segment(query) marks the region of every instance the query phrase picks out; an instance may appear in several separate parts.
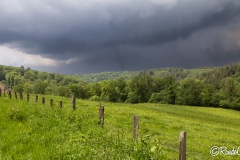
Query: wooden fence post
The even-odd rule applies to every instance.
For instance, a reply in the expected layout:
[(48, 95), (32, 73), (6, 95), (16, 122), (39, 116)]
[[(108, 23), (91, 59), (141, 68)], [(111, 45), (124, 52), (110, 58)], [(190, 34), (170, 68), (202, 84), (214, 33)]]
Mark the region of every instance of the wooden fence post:
[(17, 92), (15, 92), (15, 98), (17, 101)]
[(179, 155), (179, 160), (186, 160), (186, 139), (187, 133), (183, 131), (181, 132), (180, 133), (180, 140)]
[(36, 95), (36, 100), (35, 100), (37, 104), (38, 100), (38, 95)]
[(62, 108), (62, 106), (63, 102), (61, 100), (59, 103), (59, 107)]
[(27, 93), (27, 102), (29, 102), (29, 93)]
[(133, 139), (136, 140), (137, 140), (138, 136), (139, 120), (139, 117), (138, 116), (134, 116), (133, 119)]
[(23, 100), (23, 96), (22, 92), (18, 93), (20, 94), (20, 99)]
[(99, 124), (103, 125), (102, 126), (103, 128), (104, 124), (104, 106), (100, 106), (99, 109)]
[(9, 95), (10, 100), (12, 98), (11, 91), (9, 91), (8, 93)]
[(50, 99), (50, 107), (54, 106), (53, 105), (53, 99)]
[(76, 110), (76, 94), (74, 93), (72, 93), (72, 104), (73, 110)]
[(45, 97), (42, 97), (42, 104), (45, 105)]

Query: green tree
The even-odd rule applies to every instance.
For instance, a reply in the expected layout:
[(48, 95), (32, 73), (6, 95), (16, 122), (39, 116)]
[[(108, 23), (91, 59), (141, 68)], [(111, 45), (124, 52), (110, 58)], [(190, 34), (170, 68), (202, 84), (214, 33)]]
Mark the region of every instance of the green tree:
[(7, 87), (12, 88), (14, 85), (14, 79), (16, 75), (17, 77), (17, 73), (15, 71), (11, 71), (13, 72), (8, 72), (10, 73), (6, 74), (6, 83)]
[(16, 85), (23, 84), (25, 81), (24, 77), (20, 75), (18, 75), (14, 77), (14, 85)]
[(55, 79), (57, 83), (58, 83), (64, 79), (64, 76), (60, 74), (56, 73), (55, 75)]
[(23, 93), (24, 89), (23, 88), (23, 84), (18, 84), (20, 85), (15, 85), (13, 88), (14, 91), (19, 93)]
[(115, 85), (116, 83), (115, 88), (115, 90), (117, 93), (118, 100), (116, 101), (121, 102), (125, 102), (127, 98), (128, 94), (126, 89), (127, 85), (126, 81), (122, 78), (120, 78), (116, 80)]
[(43, 80), (43, 81), (49, 79), (50, 79), (50, 75), (46, 72), (38, 72), (38, 79)]
[(24, 92), (27, 93), (33, 93), (34, 87), (30, 82), (25, 82), (23, 86)]
[(3, 71), (3, 67), (4, 66), (0, 65), (0, 81), (1, 81), (5, 80), (5, 76)]
[(153, 82), (154, 82), (153, 78), (149, 75), (146, 75), (142, 76), (136, 76), (129, 82), (128, 87), (128, 97), (127, 102), (134, 103), (148, 102), (149, 98), (150, 100), (151, 95), (153, 92)]
[(34, 93), (37, 94), (45, 94), (45, 91), (48, 86), (48, 82), (39, 80), (38, 80), (34, 82)]
[(61, 96), (70, 97), (71, 95), (71, 89), (70, 91), (69, 87), (65, 86), (60, 86), (59, 88), (58, 86), (58, 90), (59, 96)]
[(102, 88), (101, 89), (102, 93), (101, 91), (102, 95), (101, 93), (101, 99), (106, 100), (104, 101), (117, 102), (118, 98), (118, 95), (116, 89), (115, 91), (116, 85), (116, 81), (112, 80), (107, 80), (109, 81), (103, 81), (101, 85)]
[(201, 81), (193, 79), (184, 79), (180, 85), (178, 94), (177, 99), (177, 104), (187, 105), (196, 106), (201, 106), (201, 101), (202, 103), (201, 96), (203, 86), (201, 82)]
[(205, 84), (203, 87), (201, 95), (202, 103), (203, 106), (213, 106), (217, 105), (217, 97), (213, 97), (218, 95), (215, 95), (215, 89), (213, 85), (209, 84)]
[(220, 105), (221, 107), (235, 109), (240, 110), (240, 98), (239, 100), (240, 93), (239, 91), (240, 87), (238, 83), (232, 77), (229, 77), (222, 79), (220, 83), (220, 93), (222, 97), (222, 99), (220, 101)]
[(30, 69), (27, 69), (24, 74), (24, 78), (28, 80), (33, 81), (37, 79), (37, 72), (34, 71)]
[(90, 92), (92, 96), (96, 96), (100, 97), (101, 95), (101, 83), (100, 82), (96, 82), (91, 84), (90, 85)]

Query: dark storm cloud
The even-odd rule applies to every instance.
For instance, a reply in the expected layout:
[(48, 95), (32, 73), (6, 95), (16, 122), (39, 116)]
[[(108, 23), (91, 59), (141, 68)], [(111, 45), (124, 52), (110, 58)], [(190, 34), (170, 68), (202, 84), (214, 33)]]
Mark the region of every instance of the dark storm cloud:
[[(67, 60), (71, 58), (78, 58), (77, 62), (59, 67), (59, 71), (64, 72), (69, 72), (71, 68), (79, 68), (72, 72), (84, 73), (91, 72), (97, 72), (107, 70), (135, 70), (164, 67), (198, 67), (204, 65), (221, 64), (225, 62), (230, 62), (237, 59), (239, 51), (238, 47), (227, 48), (217, 40), (223, 38), (218, 36), (229, 31), (233, 25), (239, 26), (240, 8), (240, 1), (230, 0), (203, 0), (199, 1), (181, 0), (168, 0), (138, 1), (134, 0), (128, 1), (97, 1), (67, 1), (61, 0), (57, 1), (49, 0), (38, 1), (22, 0), (20, 1), (10, 0), (7, 2), (0, 2), (0, 44), (23, 51), (29, 54), (37, 54), (58, 60)], [(230, 39), (227, 35), (224, 44)], [(236, 37), (232, 43), (236, 43), (238, 39)]]
[(239, 61), (240, 59), (240, 47), (235, 43), (236, 41), (231, 42), (233, 43), (229, 43), (230, 40), (227, 40), (227, 39), (226, 35), (219, 35), (217, 36), (216, 36), (214, 41), (208, 45), (210, 46), (203, 50), (202, 49), (202, 53), (208, 57), (214, 65), (219, 66), (219, 65), (223, 65), (227, 63), (234, 63)]

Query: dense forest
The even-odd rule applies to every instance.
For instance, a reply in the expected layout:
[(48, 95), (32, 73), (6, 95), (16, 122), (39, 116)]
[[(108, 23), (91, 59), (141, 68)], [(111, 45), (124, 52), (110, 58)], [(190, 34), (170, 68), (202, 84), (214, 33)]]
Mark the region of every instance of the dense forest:
[[(240, 110), (240, 63), (220, 67), (208, 68), (203, 68), (191, 70), (187, 70), (179, 68), (159, 69), (149, 70), (132, 73), (130, 72), (125, 72), (123, 77), (119, 76), (119, 74), (112, 72), (105, 73), (100, 76), (101, 81), (88, 83), (75, 75), (65, 75), (54, 73), (40, 72), (29, 68), (25, 69), (24, 66), (18, 67), (6, 66), (0, 65), (0, 81), (9, 89), (20, 92), (39, 94), (51, 94), (70, 97), (72, 92), (76, 93), (78, 98), (84, 99), (88, 99), (96, 101), (102, 101), (134, 103), (163, 103), (183, 105), (200, 106), (219, 107)], [(109, 80), (104, 80), (101, 76), (103, 75), (107, 76)], [(96, 76), (95, 79), (99, 79)]]
[(76, 74), (75, 76), (80, 78), (85, 81), (89, 83), (98, 82), (105, 80), (111, 80), (115, 79), (122, 78), (126, 80), (130, 80), (131, 79), (135, 76), (139, 75), (140, 76), (149, 74), (150, 75), (154, 77), (160, 77), (162, 78), (171, 76), (175, 78), (177, 80), (181, 80), (187, 78), (193, 78), (198, 75), (207, 71), (210, 71), (214, 68), (204, 67), (202, 68), (191, 69), (173, 68), (164, 68), (147, 70), (139, 71), (134, 71), (114, 72), (106, 72), (87, 74)]

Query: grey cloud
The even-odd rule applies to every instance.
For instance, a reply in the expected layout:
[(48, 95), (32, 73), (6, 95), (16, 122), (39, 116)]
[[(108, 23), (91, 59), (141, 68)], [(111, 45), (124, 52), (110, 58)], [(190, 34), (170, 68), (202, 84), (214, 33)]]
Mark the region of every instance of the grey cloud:
[(236, 41), (233, 41), (229, 40), (227, 36), (223, 34), (215, 37), (215, 39), (210, 43), (208, 47), (203, 50), (202, 49), (202, 53), (208, 57), (213, 64), (217, 66), (226, 64), (227, 63), (231, 63), (238, 62), (240, 59), (240, 48), (238, 45), (237, 47)]
[[(25, 52), (29, 54), (39, 54), (43, 56), (59, 60), (66, 60), (70, 58), (80, 57), (78, 62), (71, 65), (64, 65), (58, 68), (60, 72), (68, 72), (73, 68), (82, 68), (74, 70), (79, 73), (88, 72), (96, 72), (108, 70), (134, 70), (164, 67), (197, 67), (203, 65), (224, 63), (221, 56), (226, 55), (236, 55), (236, 49), (229, 49), (225, 52), (221, 45), (213, 49), (216, 35), (229, 31), (232, 25), (240, 24), (240, 2), (232, 0), (206, 0), (198, 1), (178, 0), (177, 3), (170, 7), (156, 4), (146, 0), (140, 2), (135, 0), (114, 2), (108, 1), (84, 1), (80, 2), (76, 1), (54, 1), (50, 0), (38, 1), (22, 0), (20, 4), (15, 5), (15, 11), (8, 11), (0, 6), (0, 43)], [(227, 62), (235, 60), (230, 58)], [(15, 2), (10, 0), (11, 3)]]

